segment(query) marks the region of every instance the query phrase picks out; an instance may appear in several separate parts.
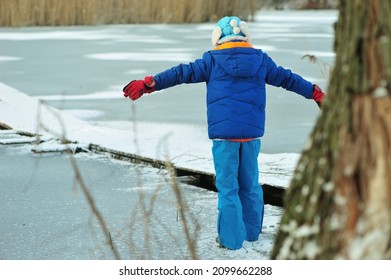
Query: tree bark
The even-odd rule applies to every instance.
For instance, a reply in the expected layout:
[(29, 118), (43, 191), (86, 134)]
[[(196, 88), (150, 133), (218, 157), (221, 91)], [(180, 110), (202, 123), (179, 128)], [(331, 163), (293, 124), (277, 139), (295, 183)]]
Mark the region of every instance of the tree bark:
[(391, 1), (370, 0), (360, 1), (340, 0), (339, 5), (339, 17), (336, 27), (335, 43), (336, 61), (322, 113), (316, 124), (309, 140), (308, 148), (304, 150), (297, 166), (295, 174), (285, 198), (286, 207), (271, 257), (273, 259), (391, 259), (391, 20)]

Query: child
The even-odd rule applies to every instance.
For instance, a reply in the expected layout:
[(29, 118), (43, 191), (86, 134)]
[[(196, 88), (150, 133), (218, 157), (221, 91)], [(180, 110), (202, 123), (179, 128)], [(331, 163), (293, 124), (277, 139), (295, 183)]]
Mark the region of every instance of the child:
[(308, 99), (313, 99), (320, 105), (324, 98), (324, 94), (320, 88), (287, 69), (277, 66), (271, 58), (260, 49), (254, 49), (250, 43), (250, 36), (247, 24), (234, 16), (221, 18), (217, 23), (211, 38), (214, 49), (204, 53), (202, 58), (188, 64), (181, 64), (156, 75), (133, 81), (124, 87), (124, 96), (136, 100), (144, 94), (168, 88), (184, 83), (195, 83), (206, 82), (207, 92), (207, 110), (208, 132), (209, 138), (213, 140), (212, 152), (216, 176), (216, 185), (218, 192), (218, 200), (217, 241), (220, 246), (233, 250), (240, 249), (244, 240), (251, 241), (257, 241), (262, 229), (264, 209), (263, 192), (258, 180), (258, 155), (260, 151), (260, 139), (264, 133), (265, 122), (266, 84), (284, 88), (297, 93)]

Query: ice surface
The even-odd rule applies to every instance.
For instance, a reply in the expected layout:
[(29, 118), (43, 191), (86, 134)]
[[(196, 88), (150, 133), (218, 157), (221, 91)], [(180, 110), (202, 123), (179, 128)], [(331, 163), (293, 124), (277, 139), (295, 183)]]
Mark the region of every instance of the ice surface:
[[(175, 165), (213, 173), (211, 142), (207, 138), (205, 123), (204, 85), (186, 85), (143, 97), (143, 102), (131, 103), (122, 97), (121, 88), (131, 80), (166, 69), (175, 64), (195, 59), (210, 48), (210, 34), (214, 24), (194, 24), (190, 25), (138, 25), (137, 30), (127, 25), (88, 27), (12, 28), (0, 29), (0, 40), (3, 47), (0, 59), (0, 121), (18, 130), (42, 134), (47, 137), (66, 138), (83, 146), (93, 143), (108, 148), (163, 160), (170, 159)], [(32, 145), (0, 146), (0, 183), (2, 197), (0, 216), (2, 223), (0, 259), (86, 259), (113, 258), (104, 242), (104, 237), (79, 188), (68, 156), (60, 154), (62, 146), (55, 140), (40, 147), (43, 151), (56, 151), (60, 153), (31, 154)], [(183, 229), (177, 217), (178, 210), (167, 174), (160, 170), (110, 160), (106, 157), (82, 154), (74, 156), (103, 216), (107, 219), (113, 240), (123, 258), (180, 259), (190, 258), (183, 235)], [(332, 51), (333, 24), (336, 19), (336, 11), (261, 12), (250, 25), (254, 46), (263, 48), (279, 63), (292, 69), (324, 87), (328, 84), (317, 66), (301, 59), (304, 54), (313, 54), (332, 65), (334, 57)], [(268, 95), (267, 128), (259, 158), (261, 182), (282, 187), (288, 186), (300, 154), (301, 147), (310, 132), (319, 111), (316, 105), (293, 95), (270, 87)], [(185, 180), (180, 182), (192, 219), (192, 226), (201, 225), (197, 238), (198, 257), (202, 259), (267, 259), (272, 246), (282, 209), (266, 205), (264, 230), (258, 242), (244, 244), (244, 248), (237, 251), (220, 250), (215, 246), (216, 194), (190, 185)], [(146, 199), (147, 210), (155, 202), (150, 221), (146, 220), (139, 203), (141, 198)]]

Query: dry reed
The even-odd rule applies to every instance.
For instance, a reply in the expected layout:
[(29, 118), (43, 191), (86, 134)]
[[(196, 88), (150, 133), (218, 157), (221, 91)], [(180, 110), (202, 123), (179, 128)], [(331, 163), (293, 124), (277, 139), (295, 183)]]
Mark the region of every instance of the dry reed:
[(55, 26), (78, 25), (113, 24), (138, 23), (192, 23), (214, 21), (219, 18), (226, 15), (236, 15), (247, 20), (251, 20), (254, 14), (260, 7), (262, 0), (145, 0), (141, 1), (137, 0), (0, 0), (0, 26)]
[[(171, 250), (175, 246), (183, 245), (182, 239), (187, 245), (187, 251), (183, 253), (185, 258), (198, 259), (197, 248), (197, 241), (200, 228), (197, 218), (188, 206), (176, 177), (174, 166), (168, 156), (165, 164), (166, 176), (167, 180), (164, 185), (158, 186), (152, 194), (148, 195), (144, 188), (146, 187), (142, 180), (140, 166), (140, 162), (135, 164), (137, 173), (134, 181), (130, 182), (130, 186), (138, 189), (138, 202), (132, 205), (128, 205), (132, 208), (129, 219), (129, 223), (125, 223), (123, 227), (112, 235), (109, 226), (108, 220), (104, 217), (83, 177), (77, 161), (68, 145), (71, 141), (67, 139), (66, 127), (61, 115), (51, 107), (46, 105), (45, 102), (40, 102), (37, 116), (36, 116), (38, 124), (36, 133), (37, 137), (36, 144), (40, 143), (39, 136), (42, 132), (48, 133), (64, 144), (68, 153), (74, 177), (74, 182), (80, 189), (86, 200), (86, 204), (97, 223), (102, 233), (96, 232), (92, 237), (95, 241), (96, 250), (101, 252), (103, 258), (114, 259), (122, 259), (117, 243), (126, 242), (128, 246), (130, 258), (143, 259), (156, 259), (169, 245)], [(178, 219), (182, 225), (183, 235), (178, 237), (177, 227), (175, 233), (169, 226), (173, 221), (168, 221), (162, 220), (159, 214), (155, 209), (157, 199), (163, 189), (167, 188), (167, 184), (170, 186), (175, 199), (171, 202), (177, 205)], [(58, 123), (60, 129), (54, 130), (48, 127), (42, 122), (42, 111), (47, 111)], [(132, 106), (132, 112), (134, 140), (134, 144), (139, 155), (139, 148), (136, 115), (134, 106)], [(172, 240), (165, 239), (163, 244), (160, 238), (162, 234), (172, 238)], [(112, 256), (106, 256), (104, 248), (108, 249)], [(100, 240), (99, 236), (103, 236), (103, 244)], [(142, 238), (138, 235), (142, 232)]]

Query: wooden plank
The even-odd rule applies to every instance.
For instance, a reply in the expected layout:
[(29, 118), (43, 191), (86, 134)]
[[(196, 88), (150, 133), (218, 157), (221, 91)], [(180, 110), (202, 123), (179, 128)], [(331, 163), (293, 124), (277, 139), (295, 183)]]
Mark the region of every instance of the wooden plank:
[(55, 143), (46, 143), (44, 142), (43, 144), (37, 145), (32, 148), (31, 151), (35, 153), (41, 154), (54, 153), (58, 153), (62, 154), (63, 153), (69, 153), (74, 154), (82, 152), (86, 152), (87, 148), (88, 150), (88, 145), (83, 145), (76, 143), (67, 144)]
[(36, 138), (34, 137), (18, 137), (14, 138), (10, 138), (0, 139), (0, 144), (4, 145), (8, 145), (25, 144), (31, 144), (35, 142), (36, 140)]
[(1, 122), (0, 123), (0, 130), (11, 130), (12, 128), (6, 124)]
[(88, 148), (91, 151), (100, 154), (108, 154), (113, 158), (120, 160), (122, 160), (134, 163), (144, 163), (152, 166), (156, 168), (165, 168), (166, 166), (166, 162), (159, 160), (141, 156), (136, 154), (124, 152), (108, 148), (103, 147), (99, 145), (94, 144), (90, 144)]
[[(110, 157), (120, 160), (122, 160), (134, 163), (142, 163), (150, 165), (157, 168), (166, 168), (166, 162), (159, 160), (141, 156), (132, 153), (128, 153), (120, 151), (102, 147), (94, 144), (90, 144), (89, 149), (91, 151), (97, 153), (110, 155)], [(174, 166), (175, 170), (176, 177), (192, 177), (191, 184), (206, 189), (213, 191), (217, 191), (215, 184), (215, 174), (188, 168), (178, 167)], [(284, 188), (278, 186), (274, 186), (266, 184), (261, 184), (263, 189), (265, 204), (269, 204), (282, 207), (283, 205), (283, 197), (285, 192)]]
[(18, 135), (18, 131), (11, 129), (6, 129), (4, 130), (0, 130), (0, 136), (7, 135)]

